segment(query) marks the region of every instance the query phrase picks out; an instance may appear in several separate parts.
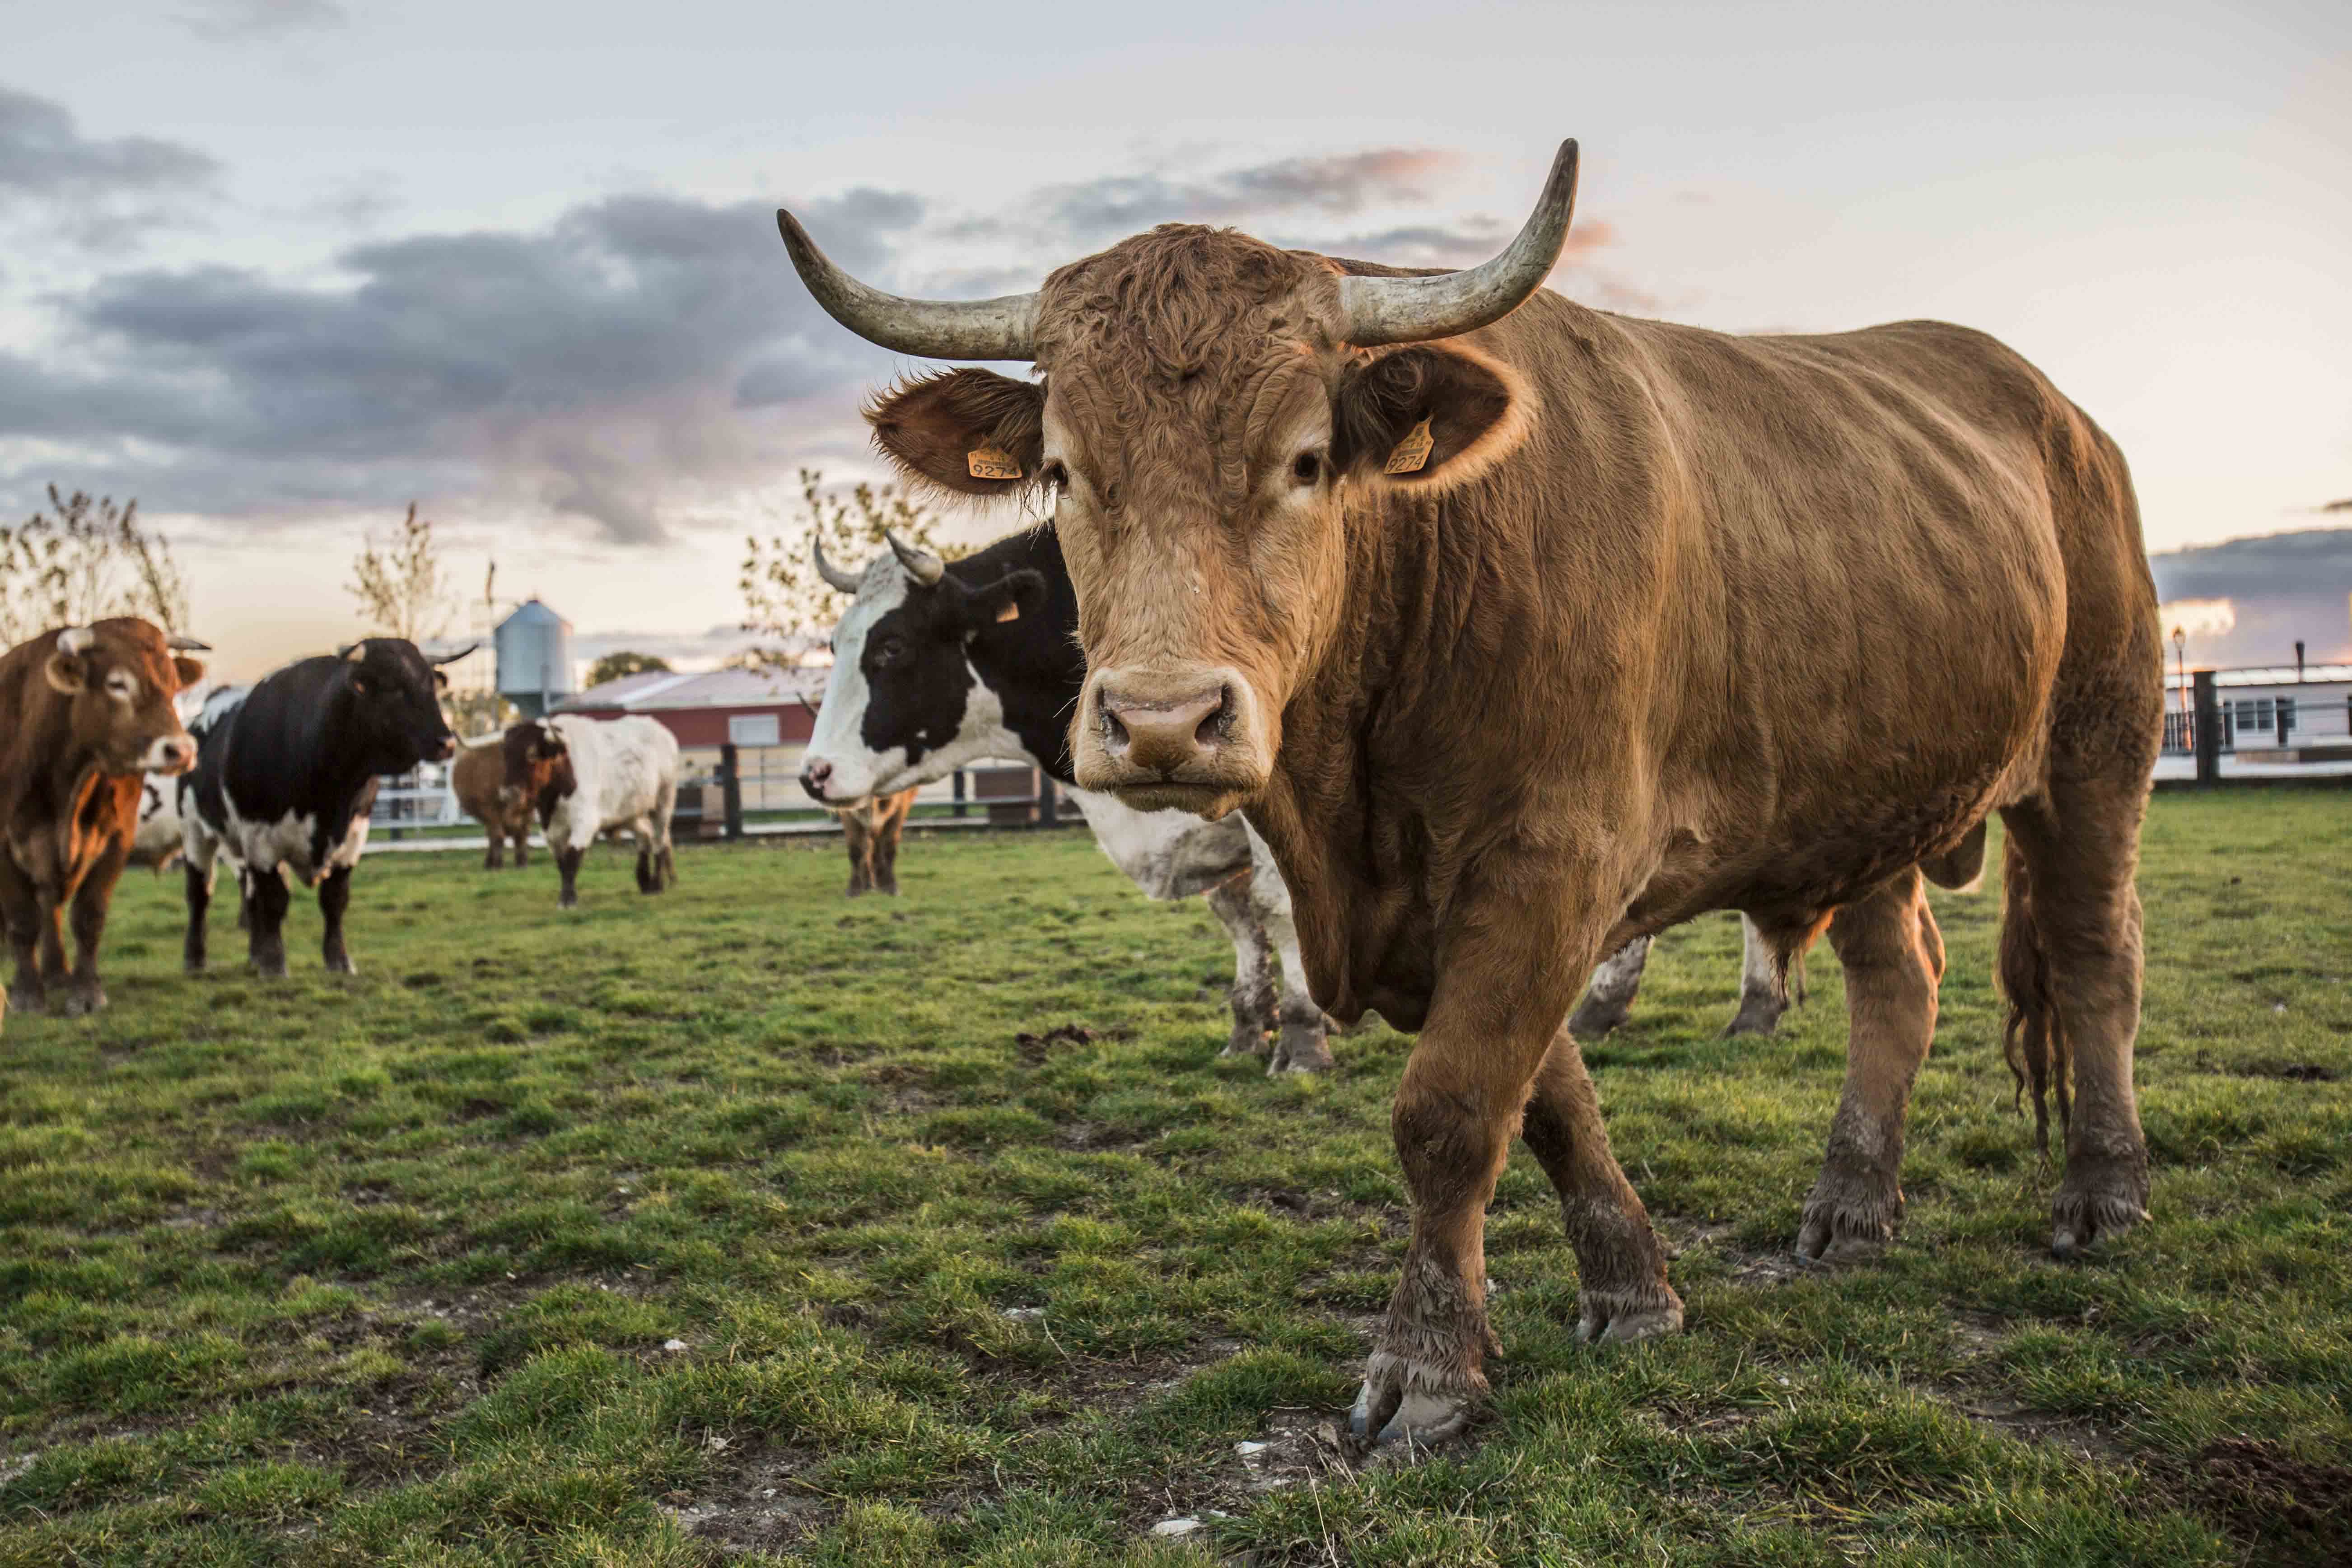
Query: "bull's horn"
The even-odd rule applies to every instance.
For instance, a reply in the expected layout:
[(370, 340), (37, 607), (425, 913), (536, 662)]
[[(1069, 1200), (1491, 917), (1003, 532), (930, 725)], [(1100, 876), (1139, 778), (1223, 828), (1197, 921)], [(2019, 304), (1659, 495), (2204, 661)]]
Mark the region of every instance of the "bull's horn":
[(904, 543), (893, 533), (886, 530), (885, 537), (890, 547), (914, 581), (919, 585), (931, 586), (939, 583), (944, 573), (944, 561), (934, 552)]
[(356, 664), (364, 663), (366, 656), (365, 638), (347, 646), (340, 651), (340, 657), (348, 661)]
[(896, 352), (931, 358), (971, 361), (1034, 360), (1037, 295), (1033, 292), (973, 301), (941, 301), (908, 299), (879, 291), (849, 276), (824, 257), (793, 214), (779, 208), (776, 222), (798, 275), (820, 305), (838, 322), (866, 340)]
[(834, 567), (824, 554), (820, 537), (813, 531), (811, 542), (815, 565), (823, 579), (836, 591), (853, 595), (858, 592), (862, 583), (859, 575)]
[(96, 641), (94, 628), (88, 626), (79, 626), (67, 628), (58, 634), (56, 645), (57, 651), (68, 655), (78, 655), (90, 648)]
[(1429, 341), (1465, 332), (1501, 319), (1534, 293), (1555, 267), (1570, 226), (1578, 175), (1578, 144), (1572, 138), (1562, 142), (1536, 209), (1506, 251), (1475, 268), (1426, 277), (1347, 276), (1340, 280), (1340, 297), (1346, 314), (1346, 342), (1360, 347)]
[(173, 651), (213, 651), (210, 645), (187, 635), (175, 633), (167, 636), (167, 648)]
[(435, 666), (445, 666), (460, 660), (476, 651), (481, 646), (478, 641), (457, 651), (432, 658), (428, 662)]

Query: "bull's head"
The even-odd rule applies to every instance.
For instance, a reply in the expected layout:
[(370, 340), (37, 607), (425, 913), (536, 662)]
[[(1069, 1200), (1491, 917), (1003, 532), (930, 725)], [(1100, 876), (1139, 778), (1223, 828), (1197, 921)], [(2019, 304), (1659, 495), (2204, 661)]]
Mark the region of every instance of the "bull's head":
[(123, 776), (145, 772), (178, 773), (194, 765), (198, 749), (178, 715), (174, 698), (204, 677), (205, 665), (187, 653), (206, 650), (206, 645), (184, 636), (168, 636), (142, 619), (123, 616), (58, 632), (43, 670), (49, 686), (74, 701), (73, 732), (93, 747), (105, 772)]
[(867, 409), (878, 446), (908, 475), (953, 492), (984, 497), (1040, 490), (1049, 499), (1079, 605), (1079, 634), (1090, 668), (1071, 731), (1077, 783), (1144, 809), (1180, 806), (1213, 817), (1252, 800), (1268, 780), (1286, 706), (1329, 642), (1344, 605), (1352, 543), (1342, 517), (1387, 490), (1433, 492), (1475, 479), (1519, 443), (1532, 418), (1531, 394), (1517, 372), (1456, 337), (1504, 317), (1535, 292), (1556, 262), (1571, 216), (1578, 159), (1574, 142), (1563, 143), (1538, 208), (1507, 251), (1469, 271), (1414, 275), (1278, 249), (1241, 234), (1168, 225), (1055, 271), (1038, 292), (971, 303), (909, 300), (875, 291), (832, 266), (788, 212), (778, 218), (794, 265), (820, 304), (855, 332), (898, 352), (939, 358), (1034, 361), (1042, 384), (964, 368), (894, 387)]
[(500, 798), (511, 805), (521, 803), (537, 815), (543, 827), (549, 824), (559, 803), (576, 791), (576, 776), (566, 740), (554, 723), (528, 721), (509, 728), (502, 740), (504, 779)]
[(440, 705), (449, 682), (439, 666), (465, 657), (472, 648), (428, 660), (412, 641), (395, 637), (368, 637), (342, 648), (354, 751), (370, 758), (376, 772), (403, 773), (425, 761), (447, 761), (456, 755), (457, 741)]

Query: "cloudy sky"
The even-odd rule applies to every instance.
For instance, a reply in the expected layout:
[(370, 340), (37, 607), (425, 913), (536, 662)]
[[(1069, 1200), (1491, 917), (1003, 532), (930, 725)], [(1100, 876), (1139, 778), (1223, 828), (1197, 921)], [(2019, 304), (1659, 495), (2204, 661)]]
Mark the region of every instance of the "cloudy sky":
[[(823, 320), (788, 271), (770, 214), (791, 204), (836, 259), (903, 290), (971, 295), (1031, 285), (1055, 262), (1171, 217), (1234, 224), (1281, 242), (1429, 265), (1479, 259), (1516, 226), (1561, 135), (1586, 150), (1575, 250), (1553, 285), (1594, 305), (1735, 330), (1828, 330), (1926, 314), (1986, 327), (2032, 357), (2125, 444), (2156, 551), (2326, 523), (2315, 509), (2352, 492), (2352, 6), (2309, 4), (1408, 5), (1387, 0), (1261, 7), (845, 6), (468, 0), (12, 0), (0, 75), (0, 510), (22, 516), (49, 481), (138, 498), (191, 564), (200, 626), (245, 673), (348, 632), (351, 551), (416, 498), (455, 540), (469, 584), (495, 556), (500, 593), (541, 592), (586, 632), (692, 639), (733, 619), (740, 535), (784, 518), (800, 463), (846, 475), (867, 467), (856, 401), (901, 364)], [(2340, 594), (2313, 639), (2349, 642)]]

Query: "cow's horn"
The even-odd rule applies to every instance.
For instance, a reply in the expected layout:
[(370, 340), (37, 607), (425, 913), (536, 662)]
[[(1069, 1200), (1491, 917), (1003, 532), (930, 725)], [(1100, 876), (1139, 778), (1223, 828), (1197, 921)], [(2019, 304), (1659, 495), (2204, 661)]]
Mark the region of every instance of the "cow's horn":
[(1500, 255), (1474, 268), (1423, 278), (1349, 276), (1340, 279), (1340, 297), (1346, 314), (1346, 342), (1362, 347), (1429, 341), (1465, 332), (1501, 319), (1535, 292), (1555, 267), (1570, 224), (1578, 174), (1578, 144), (1572, 138), (1562, 142), (1538, 205), (1515, 239)]
[(211, 645), (186, 635), (174, 633), (167, 637), (167, 647), (173, 651), (191, 652), (195, 651), (212, 651)]
[(445, 666), (460, 660), (476, 651), (482, 645), (478, 641), (457, 651), (432, 658), (429, 663), (435, 666)]
[(861, 581), (857, 575), (833, 566), (824, 553), (820, 538), (813, 531), (812, 537), (812, 548), (815, 565), (824, 580), (836, 591), (853, 595), (859, 591)]
[(78, 655), (90, 648), (96, 641), (94, 629), (89, 626), (72, 626), (58, 633), (56, 646), (57, 651), (68, 655)]
[(944, 561), (934, 552), (904, 543), (893, 533), (886, 530), (885, 537), (893, 552), (912, 578), (919, 585), (930, 586), (939, 583), (944, 573)]
[(824, 257), (793, 214), (779, 208), (777, 224), (794, 267), (817, 302), (838, 322), (866, 340), (897, 352), (930, 358), (970, 361), (1033, 360), (1037, 297), (1034, 292), (972, 301), (945, 301), (908, 299), (879, 291), (849, 276)]
[(362, 639), (346, 647), (341, 650), (340, 657), (348, 661), (356, 664), (364, 663), (366, 655), (365, 641)]

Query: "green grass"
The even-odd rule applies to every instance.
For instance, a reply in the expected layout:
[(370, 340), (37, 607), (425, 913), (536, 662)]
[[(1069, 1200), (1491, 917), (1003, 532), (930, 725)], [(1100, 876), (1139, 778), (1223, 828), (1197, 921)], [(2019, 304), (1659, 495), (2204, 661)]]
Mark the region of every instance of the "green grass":
[[(689, 847), (674, 892), (646, 901), (610, 848), (583, 872), (583, 910), (559, 914), (551, 867), (486, 875), (470, 855), (372, 858), (356, 881), (353, 983), (319, 971), (315, 906), (298, 900), (291, 981), (267, 986), (240, 973), (238, 936), (216, 921), (217, 973), (179, 975), (177, 881), (125, 880), (107, 955), (112, 1009), (91, 1022), (10, 1017), (0, 1061), (0, 1563), (691, 1564), (748, 1553), (808, 1563), (2319, 1563), (2344, 1550), (2352, 1360), (2352, 793), (2271, 791), (2157, 800), (2143, 878), (2150, 969), (2139, 1073), (2156, 1178), (2154, 1222), (2085, 1267), (2043, 1254), (2053, 1176), (2012, 1109), (1989, 973), (1998, 893), (1937, 898), (1953, 958), (1937, 1047), (1914, 1103), (1906, 1232), (1880, 1264), (1826, 1276), (1795, 1269), (1788, 1251), (1838, 1089), (1845, 1032), (1835, 963), (1815, 954), (1812, 1000), (1766, 1043), (1720, 1040), (1736, 989), (1737, 924), (1717, 916), (1662, 941), (1633, 1025), (1591, 1051), (1617, 1149), (1678, 1257), (1688, 1331), (1630, 1350), (1575, 1346), (1576, 1276), (1547, 1185), (1523, 1153), (1505, 1175), (1488, 1233), (1500, 1340), (1495, 1415), (1475, 1442), (1413, 1467), (1352, 1463), (1317, 1437), (1348, 1400), (1405, 1235), (1386, 1106), (1410, 1041), (1375, 1026), (1339, 1040), (1328, 1079), (1273, 1081), (1219, 1058), (1229, 953), (1205, 908), (1147, 905), (1078, 834), (951, 837), (907, 846), (901, 900), (844, 901), (837, 848)], [(1183, 1542), (1146, 1534), (1177, 1513), (1206, 1521)]]

